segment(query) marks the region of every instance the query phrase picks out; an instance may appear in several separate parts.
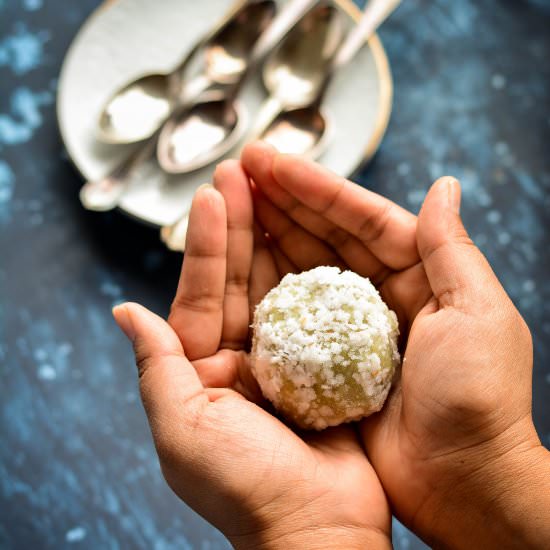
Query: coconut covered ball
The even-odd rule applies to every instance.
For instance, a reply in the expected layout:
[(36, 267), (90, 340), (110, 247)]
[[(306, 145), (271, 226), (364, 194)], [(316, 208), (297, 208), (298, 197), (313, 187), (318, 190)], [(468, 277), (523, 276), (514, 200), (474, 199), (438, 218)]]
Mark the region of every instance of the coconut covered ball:
[(350, 271), (341, 272), (337, 267), (319, 267), (298, 275), (288, 274), (264, 298), (256, 307), (253, 326), (252, 359), (252, 371), (264, 395), (286, 417), (300, 427), (320, 430), (367, 416), (381, 409), (387, 396), (400, 359), (397, 347), (398, 325), (395, 313), (388, 308), (370, 281)]

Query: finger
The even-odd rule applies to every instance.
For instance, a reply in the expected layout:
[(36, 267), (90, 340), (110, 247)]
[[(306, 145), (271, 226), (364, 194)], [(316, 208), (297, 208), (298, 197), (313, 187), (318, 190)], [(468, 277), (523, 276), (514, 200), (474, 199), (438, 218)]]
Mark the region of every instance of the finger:
[(302, 203), (279, 185), (273, 177), (271, 168), (275, 157), (277, 153), (276, 149), (265, 143), (259, 142), (245, 147), (242, 158), (243, 166), (249, 175), (267, 198), (280, 210), (304, 229), (330, 246), (349, 268), (361, 275), (370, 278), (375, 284), (379, 284), (390, 271), (359, 239)]
[(264, 400), (258, 384), (251, 371), (249, 361), (249, 355), (243, 351), (236, 352), (231, 350), (223, 349), (210, 358), (195, 361), (193, 365), (202, 383), (205, 388), (228, 388), (238, 392), (251, 401), (257, 404), (263, 404)]
[(259, 224), (254, 224), (254, 250), (249, 289), (249, 296), (250, 318), (252, 321), (255, 307), (269, 291), (277, 285), (280, 279), (278, 267), (263, 231)]
[(460, 187), (458, 181), (450, 177), (445, 177), (438, 180), (431, 188), (420, 211), (418, 223), (418, 247), (431, 288), (441, 307), (453, 307), (459, 309), (472, 311), (487, 308), (487, 305), (501, 300), (503, 293), (502, 287), (484, 256), (470, 239), (463, 225), (459, 214), (460, 204)]
[(204, 186), (198, 190), (193, 200), (189, 218), (185, 255), (178, 287), (169, 318), (169, 322), (180, 338), (189, 360), (193, 360), (213, 355), (219, 347), (222, 329), (226, 271), (227, 227), (225, 203), (221, 194), (210, 186)]
[(186, 442), (186, 435), (209, 402), (208, 398), (196, 372), (186, 357), (181, 343), (175, 332), (164, 320), (137, 304), (129, 303), (115, 307), (112, 315), (133, 344), (139, 374), (141, 395), (159, 453), (163, 447), (169, 446), (173, 437)]
[(302, 158), (288, 155), (277, 155), (274, 159), (272, 168), (273, 176), (277, 183), (302, 203), (356, 237), (382, 262), (393, 269), (402, 269), (418, 263), (418, 254), (416, 246), (416, 217), (387, 199), (330, 172), (321, 166)]
[(255, 215), (262, 226), (286, 257), (302, 271), (322, 265), (333, 265), (345, 267), (339, 256), (329, 247), (317, 238), (297, 224), (268, 200), (260, 189), (256, 188), (253, 194)]
[(280, 249), (277, 245), (273, 244), (270, 247), (278, 271), (279, 279), (281, 279), (285, 276), (290, 273), (300, 273), (302, 270), (297, 267)]
[(242, 349), (246, 342), (249, 329), (249, 317), (248, 286), (252, 262), (253, 244), (253, 210), (251, 194), (248, 178), (237, 160), (228, 160), (219, 165), (214, 174), (214, 186), (221, 193), (225, 200), (227, 215), (227, 261), (221, 344), (221, 348)]
[(409, 329), (412, 323), (418, 314), (433, 297), (431, 289), (428, 282), (423, 264), (420, 262), (410, 268), (388, 276), (379, 288), (379, 291), (383, 299), (388, 305), (397, 315), (399, 322), (401, 340), (406, 341)]

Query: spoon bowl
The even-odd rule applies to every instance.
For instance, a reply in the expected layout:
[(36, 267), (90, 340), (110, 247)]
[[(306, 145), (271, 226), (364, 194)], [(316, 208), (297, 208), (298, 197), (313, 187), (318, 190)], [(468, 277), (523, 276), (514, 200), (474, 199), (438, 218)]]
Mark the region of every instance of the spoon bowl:
[(351, 30), (342, 44), (334, 52), (317, 86), (315, 93), (297, 107), (287, 103), (284, 110), (272, 118), (258, 134), (259, 139), (267, 141), (283, 152), (303, 155), (316, 160), (323, 152), (329, 141), (332, 125), (321, 107), (328, 88), (337, 70), (349, 62), (384, 21), (398, 6), (402, 0), (368, 0), (358, 25)]
[(330, 119), (326, 113), (321, 112), (318, 108), (308, 107), (282, 111), (258, 138), (272, 145), (282, 153), (288, 153), (308, 156), (315, 158), (320, 150), (322, 151), (332, 131), (332, 125)]
[(288, 34), (284, 41), (275, 49), (266, 62), (262, 73), (264, 85), (271, 96), (275, 96), (281, 104), (287, 106), (300, 104), (314, 97), (317, 90), (322, 82), (327, 63), (337, 48), (343, 33), (341, 12), (333, 5), (320, 3), (317, 7), (311, 10)]
[(170, 86), (169, 77), (162, 75), (148, 75), (118, 91), (107, 103), (100, 116), (98, 127), (98, 137), (104, 142), (113, 144), (140, 141), (149, 137), (170, 113), (171, 105), (169, 90)]
[[(263, 81), (273, 94), (260, 109), (253, 134), (257, 135), (282, 109), (282, 105), (299, 106), (314, 97), (318, 87), (322, 82), (327, 59), (338, 46), (341, 35), (341, 13), (335, 6), (322, 2), (309, 9), (293, 28), (285, 34), (266, 62)], [(243, 73), (243, 79), (222, 99), (206, 100), (195, 109), (185, 112), (175, 120), (171, 119), (164, 125), (158, 141), (157, 156), (160, 165), (166, 172), (174, 174), (187, 173), (215, 161), (230, 151), (242, 138), (246, 130), (245, 112), (243, 108), (235, 109), (236, 98), (247, 73)], [(198, 120), (202, 115), (208, 120)]]
[(228, 104), (225, 97), (218, 94), (215, 98), (210, 97), (206, 101), (191, 106), (172, 116), (162, 129), (158, 142), (157, 155), (159, 162), (165, 171), (172, 173), (178, 173), (181, 166), (185, 166), (187, 171), (192, 171), (212, 162), (216, 157), (218, 149), (223, 142), (229, 148), (233, 147), (241, 134), (246, 123), (247, 115), (242, 103), (238, 100)]
[[(114, 93), (106, 102), (99, 117), (97, 128), (97, 139), (110, 144), (133, 143), (147, 139), (157, 130), (168, 117), (179, 99), (179, 95), (198, 97), (213, 84), (229, 84), (236, 81), (245, 70), (251, 47), (265, 28), (273, 18), (276, 10), (276, 3), (272, 0), (248, 0), (228, 16), (221, 25), (208, 37), (195, 46), (180, 65), (172, 73), (145, 75)], [(204, 74), (195, 79), (182, 89), (185, 71), (200, 49), (204, 50)]]

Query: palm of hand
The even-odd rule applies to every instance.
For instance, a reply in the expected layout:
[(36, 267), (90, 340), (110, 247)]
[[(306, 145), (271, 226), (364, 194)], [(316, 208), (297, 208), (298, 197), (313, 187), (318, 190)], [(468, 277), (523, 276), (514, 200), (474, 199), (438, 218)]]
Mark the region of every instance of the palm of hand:
[[(470, 252), (473, 265), (478, 263), (477, 275), (470, 277), (466, 265), (445, 267), (445, 237), (456, 228), (442, 228), (440, 210), (448, 208), (449, 200), (427, 199), (419, 220), (394, 204), (302, 160), (277, 155), (273, 150), (257, 144), (245, 150), (241, 163), (226, 163), (216, 172), (216, 190), (198, 192), (191, 213), (186, 256), (177, 293), (168, 324), (150, 314), (123, 321), (133, 341), (140, 369), (142, 394), (166, 477), (176, 493), (235, 541), (247, 539), (257, 544), (266, 526), (275, 526), (267, 536), (282, 540), (285, 528), (324, 529), (332, 535), (339, 524), (346, 532), (361, 530), (389, 533), (390, 513), (377, 473), (399, 517), (425, 537), (438, 528), (435, 516), (447, 510), (446, 494), (456, 500), (457, 478), (463, 484), (485, 457), (507, 451), (494, 445), (508, 429), (524, 429), (527, 438), (537, 438), (530, 420), (529, 332), (478, 251)], [(300, 437), (261, 407), (261, 396), (250, 373), (247, 351), (252, 307), (288, 272), (306, 270), (321, 265), (335, 265), (371, 278), (400, 320), (404, 361), (401, 377), (382, 412), (360, 423), (360, 432), (376, 474), (367, 459), (352, 427), (346, 426)], [(486, 296), (467, 296), (467, 289), (477, 287), (492, 289)], [(437, 273), (453, 271), (454, 280), (441, 284)], [(464, 232), (457, 245), (469, 248)], [(253, 189), (255, 226), (254, 231), (250, 190)], [(463, 490), (459, 503), (473, 497)], [(511, 374), (507, 369), (511, 362), (519, 365)], [(350, 540), (339, 547), (356, 547)]]
[[(434, 529), (433, 515), (446, 506), (443, 495), (455, 491), (461, 463), (465, 463), (464, 478), (472, 474), (467, 469), (474, 455), (483, 457), (483, 446), (491, 444), (521, 416), (528, 416), (529, 397), (514, 387), (507, 393), (503, 389), (511, 385), (501, 383), (511, 355), (525, 362), (526, 330), (522, 330), (515, 346), (506, 341), (515, 329), (524, 325), (490, 269), (484, 269), (485, 280), (468, 279), (467, 272), (459, 285), (439, 280), (434, 275), (449, 269), (445, 262), (445, 249), (448, 230), (441, 214), (449, 205), (444, 193), (434, 194), (424, 215), (421, 229), (416, 218), (389, 201), (299, 159), (281, 156), (264, 146), (256, 145), (245, 150), (242, 164), (256, 183), (255, 212), (264, 228), (273, 238), (288, 270), (301, 271), (323, 263), (348, 268), (372, 280), (390, 308), (396, 311), (400, 322), (404, 363), (400, 381), (393, 390), (382, 412), (362, 422), (361, 431), (370, 458), (396, 511), (411, 527), (422, 513), (430, 519), (419, 520), (418, 531), (427, 536), (426, 523)], [(480, 286), (494, 291), (472, 301), (480, 304), (466, 310), (466, 289)], [(517, 419), (501, 414), (499, 404), (513, 399), (517, 405)], [(461, 245), (474, 257), (471, 264), (482, 261), (463, 233)], [(529, 391), (529, 367), (521, 369), (527, 375), (520, 386)], [(421, 261), (418, 247), (423, 247), (422, 258), (429, 258), (429, 264)], [(484, 368), (487, 362), (495, 364), (494, 370)], [(444, 179), (439, 187), (446, 189), (447, 184)]]
[[(187, 450), (184, 440), (186, 436), (177, 426), (166, 439), (182, 443), (158, 449), (165, 475), (175, 492), (235, 541), (248, 532), (252, 515), (256, 524), (278, 517), (293, 523), (298, 530), (301, 520), (305, 528), (314, 516), (317, 527), (331, 529), (339, 522), (352, 531), (366, 528), (388, 533), (390, 523), (390, 514), (383, 490), (365, 455), (355, 428), (348, 426), (300, 437), (262, 407), (265, 403), (249, 369), (248, 343), (251, 311), (257, 301), (278, 282), (289, 265), (257, 228), (254, 236), (251, 193), (248, 180), (238, 163), (227, 162), (216, 171), (215, 184), (218, 192), (206, 188), (197, 194), (191, 210), (186, 253), (179, 286), (169, 319), (169, 323), (198, 375), (201, 385), (193, 394), (193, 405), (182, 409), (188, 417), (180, 419), (182, 424), (192, 424), (194, 433), (201, 434), (199, 445), (206, 456), (213, 447), (212, 459), (201, 472), (186, 470)], [(229, 504), (234, 512), (229, 519), (225, 512)], [(219, 479), (223, 480), (223, 493), (220, 495)]]

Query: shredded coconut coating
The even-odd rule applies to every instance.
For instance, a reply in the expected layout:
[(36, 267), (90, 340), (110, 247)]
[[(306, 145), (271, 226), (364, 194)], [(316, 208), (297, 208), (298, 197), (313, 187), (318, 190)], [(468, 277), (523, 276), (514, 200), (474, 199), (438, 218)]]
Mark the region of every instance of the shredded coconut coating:
[(337, 267), (319, 267), (298, 275), (290, 274), (284, 277), (278, 286), (270, 291), (256, 307), (253, 326), (252, 369), (265, 397), (281, 412), (299, 427), (321, 429), (362, 418), (380, 410), (387, 396), (400, 359), (397, 347), (398, 325), (395, 313), (388, 308), (371, 282), (350, 271), (341, 272)]

